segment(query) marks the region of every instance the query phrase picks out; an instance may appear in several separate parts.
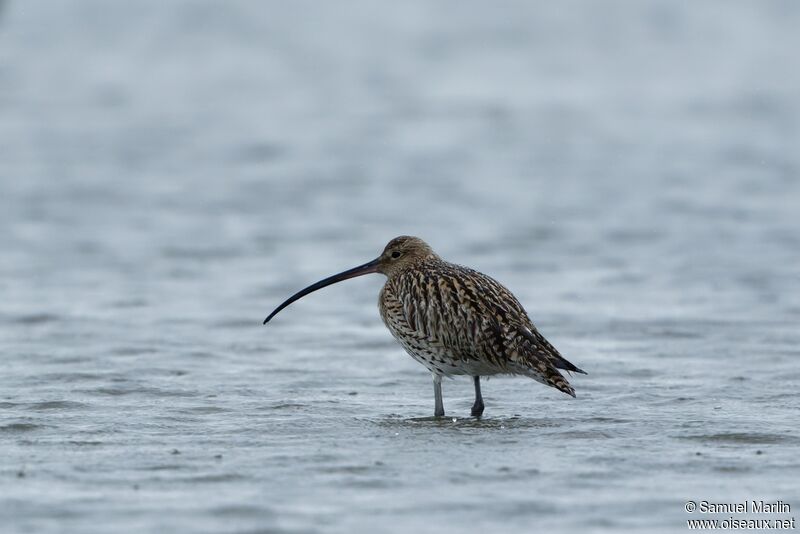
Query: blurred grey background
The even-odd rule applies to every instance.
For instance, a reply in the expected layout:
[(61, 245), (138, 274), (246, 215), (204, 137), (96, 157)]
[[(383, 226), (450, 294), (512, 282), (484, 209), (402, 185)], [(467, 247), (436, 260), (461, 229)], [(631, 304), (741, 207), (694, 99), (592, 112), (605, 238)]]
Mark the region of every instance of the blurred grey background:
[[(533, 524), (551, 530), (685, 529), (682, 502), (690, 498), (796, 498), (797, 390), (800, 169), (800, 4), (794, 1), (428, 2), (8, 1), (0, 6), (0, 454), (0, 516), (7, 531), (344, 531), (463, 531), (472, 528), (527, 532)], [(419, 235), (444, 257), (489, 273), (511, 288), (549, 339), (590, 376), (575, 378), (578, 399), (570, 403), (524, 379), (490, 381), (484, 388), (489, 408), (483, 421), (466, 420), (471, 392), (466, 380), (444, 385), (450, 423), (429, 421), (430, 378), (389, 338), (375, 309), (380, 277), (343, 283), (299, 302), (266, 329), (259, 322), (282, 299), (310, 282), (373, 258), (397, 234)]]

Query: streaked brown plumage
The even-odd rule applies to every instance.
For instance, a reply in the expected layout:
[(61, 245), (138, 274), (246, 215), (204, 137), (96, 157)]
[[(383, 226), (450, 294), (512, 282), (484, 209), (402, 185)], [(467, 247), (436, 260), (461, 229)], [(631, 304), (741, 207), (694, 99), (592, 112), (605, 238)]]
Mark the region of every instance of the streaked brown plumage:
[(379, 272), (387, 276), (387, 281), (380, 293), (379, 306), (382, 319), (392, 334), (412, 357), (423, 365), (433, 374), (437, 416), (445, 415), (441, 395), (441, 377), (453, 375), (471, 375), (474, 379), (476, 397), (472, 415), (481, 415), (483, 411), (479, 377), (500, 374), (524, 375), (575, 397), (574, 389), (558, 370), (585, 373), (565, 359), (538, 331), (519, 302), (510, 291), (490, 277), (471, 269), (450, 263), (442, 259), (423, 241), (417, 237), (401, 236), (389, 242), (380, 256), (371, 262), (323, 280), (295, 294), (277, 308), (264, 322), (268, 321), (282, 309), (306, 294), (336, 282), (371, 272)]

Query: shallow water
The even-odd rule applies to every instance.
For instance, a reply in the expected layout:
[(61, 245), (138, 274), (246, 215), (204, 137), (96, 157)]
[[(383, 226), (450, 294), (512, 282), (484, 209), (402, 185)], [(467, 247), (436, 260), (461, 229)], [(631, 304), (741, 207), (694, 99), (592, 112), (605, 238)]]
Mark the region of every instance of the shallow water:
[[(107, 531), (214, 532), (685, 531), (684, 501), (782, 500), (800, 508), (798, 408), (800, 322), (800, 97), (798, 5), (792, 1), (752, 3), (586, 2), (483, 4), (412, 2), (386, 3), (139, 2), (127, 5), (98, 2), (7, 2), (0, 11), (0, 513), (4, 532)], [(430, 376), (395, 344), (377, 316), (378, 275), (327, 288), (283, 311), (267, 328), (259, 324), (276, 303), (310, 282), (374, 258), (391, 236), (419, 234), (446, 258), (491, 274), (514, 291), (545, 335), (588, 375), (573, 378), (577, 400), (522, 378), (485, 381), (486, 417), (470, 419), (471, 383), (465, 378), (444, 382), (446, 419), (434, 419)]]

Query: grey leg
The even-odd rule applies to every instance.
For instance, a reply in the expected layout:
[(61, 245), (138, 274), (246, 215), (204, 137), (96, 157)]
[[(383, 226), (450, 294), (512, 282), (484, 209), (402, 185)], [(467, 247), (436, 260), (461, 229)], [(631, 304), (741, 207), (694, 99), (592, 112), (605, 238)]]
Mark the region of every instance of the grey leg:
[(434, 416), (439, 417), (443, 417), (445, 413), (443, 405), (441, 383), (442, 378), (441, 375), (433, 374), (434, 391), (435, 399), (435, 411)]
[(477, 417), (481, 416), (484, 410), (484, 405), (481, 393), (480, 382), (480, 376), (474, 376), (475, 397), (475, 401), (472, 407), (471, 411), (471, 415)]

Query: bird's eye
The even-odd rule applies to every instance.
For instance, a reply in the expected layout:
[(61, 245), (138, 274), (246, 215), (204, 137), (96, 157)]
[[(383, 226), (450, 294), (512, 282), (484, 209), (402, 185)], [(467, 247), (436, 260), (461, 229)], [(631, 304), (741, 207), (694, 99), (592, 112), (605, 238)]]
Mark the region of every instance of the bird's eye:
[(392, 251), (391, 257), (392, 259), (396, 259), (400, 257), (401, 256), (401, 252), (399, 251), (394, 251), (393, 253)]

